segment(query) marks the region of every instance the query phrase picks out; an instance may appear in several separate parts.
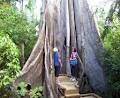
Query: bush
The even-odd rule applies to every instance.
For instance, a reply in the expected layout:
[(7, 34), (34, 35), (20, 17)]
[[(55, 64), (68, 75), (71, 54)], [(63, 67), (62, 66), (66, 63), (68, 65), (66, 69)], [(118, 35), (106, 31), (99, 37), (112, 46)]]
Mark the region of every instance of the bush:
[(14, 79), (16, 75), (19, 71), (20, 70), (19, 59), (18, 60), (19, 56), (19, 51), (15, 44), (14, 44), (10, 38), (7, 34), (2, 34), (4, 33), (0, 32), (0, 87), (3, 86), (7, 85), (8, 84)]
[(104, 44), (106, 51), (105, 55), (104, 64), (106, 67), (106, 72), (108, 80), (108, 82), (110, 86), (110, 92), (114, 98), (119, 98), (120, 94), (119, 90), (120, 92), (120, 25), (119, 25), (120, 23), (118, 19), (116, 18), (114, 18), (113, 23), (111, 28), (111, 32), (108, 33), (104, 40)]
[[(18, 9), (14, 7), (7, 3), (2, 3), (4, 4), (0, 4), (0, 24), (1, 22), (0, 28), (0, 32), (3, 32), (4, 34), (8, 34), (9, 36), (12, 40), (18, 47), (22, 52), (21, 45), (22, 44), (26, 45), (25, 46), (24, 49), (25, 47), (25, 53), (24, 51), (25, 59), (27, 59), (29, 57), (30, 53), (31, 52), (36, 40), (35, 33), (35, 22), (33, 21), (28, 21), (26, 15), (23, 13), (17, 10)], [(21, 54), (21, 52), (20, 52), (20, 56)]]
[(42, 87), (37, 87), (33, 89), (32, 88), (30, 84), (27, 84), (23, 82), (21, 82), (17, 87), (17, 94), (19, 97), (23, 97), (27, 96), (31, 98), (43, 98), (43, 91)]

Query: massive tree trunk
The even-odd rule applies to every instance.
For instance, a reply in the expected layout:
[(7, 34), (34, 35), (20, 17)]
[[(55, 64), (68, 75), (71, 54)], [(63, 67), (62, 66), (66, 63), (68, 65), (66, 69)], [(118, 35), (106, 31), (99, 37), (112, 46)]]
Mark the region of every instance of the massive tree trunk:
[[(86, 0), (48, 0), (47, 3), (43, 20), (43, 26), (39, 35), (38, 41), (37, 42), (29, 58), (26, 63), (21, 72), (21, 75), (16, 79), (15, 84), (19, 83), (20, 81), (24, 81), (31, 84), (33, 86), (40, 85), (44, 85), (46, 89), (45, 90), (47, 94), (49, 97), (47, 98), (57, 98), (56, 93), (54, 88), (55, 86), (53, 80), (54, 82), (54, 75), (51, 70), (49, 66), (53, 66), (52, 54), (52, 50), (54, 46), (57, 46), (60, 50), (63, 64), (62, 73), (66, 73), (70, 74), (69, 70), (70, 66), (68, 63), (68, 56), (70, 55), (69, 50), (70, 52), (72, 47), (76, 47), (78, 51), (79, 58), (81, 61), (79, 65), (80, 69), (79, 71), (81, 74), (78, 74), (80, 79), (83, 74), (82, 71), (87, 76), (89, 84), (93, 91), (98, 92), (96, 91), (103, 92), (105, 91), (105, 83), (104, 76), (100, 60), (101, 60), (101, 55), (103, 51), (103, 49), (102, 44), (99, 36), (98, 33), (94, 19), (94, 17), (89, 9), (89, 8), (88, 4)], [(67, 61), (67, 66), (66, 63), (66, 59)], [(66, 46), (66, 48), (63, 47)]]

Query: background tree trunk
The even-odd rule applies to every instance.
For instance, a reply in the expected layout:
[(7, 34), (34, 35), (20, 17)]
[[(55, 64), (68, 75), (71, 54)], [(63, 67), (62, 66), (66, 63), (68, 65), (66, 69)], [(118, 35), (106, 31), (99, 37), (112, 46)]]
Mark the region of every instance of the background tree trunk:
[[(32, 86), (41, 85), (45, 84), (47, 93), (49, 96), (49, 98), (57, 98), (54, 86), (53, 81), (55, 80), (51, 77), (55, 75), (54, 74), (50, 72), (50, 68), (51, 64), (53, 66), (52, 50), (54, 46), (57, 46), (60, 50), (63, 64), (62, 73), (68, 73), (68, 71), (66, 68), (66, 58), (67, 60), (70, 53), (72, 47), (76, 47), (78, 51), (78, 54), (84, 66), (84, 69), (79, 63), (80, 70), (84, 70), (85, 73), (84, 73), (87, 77), (90, 86), (93, 90), (95, 92), (104, 92), (105, 90), (105, 83), (104, 76), (101, 64), (101, 58), (103, 50), (102, 44), (99, 36), (98, 33), (94, 19), (94, 18), (89, 8), (88, 4), (86, 0), (48, 0), (43, 20), (44, 20), (43, 24), (42, 29), (37, 42), (30, 56), (22, 70), (21, 75), (16, 79), (15, 84), (17, 84), (21, 81), (24, 81), (31, 84)], [(66, 49), (63, 47), (65, 46), (70, 47)], [(81, 75), (82, 74), (78, 74), (80, 79)]]
[(25, 62), (24, 49), (24, 43), (22, 43), (21, 46), (21, 60), (22, 68), (24, 66)]
[(66, 33), (66, 47), (67, 45), (66, 52), (66, 71), (68, 75), (71, 75), (71, 71), (70, 68), (71, 70), (69, 60), (70, 52), (70, 48), (69, 50), (70, 46), (70, 23), (69, 10), (69, 3), (68, 5), (69, 0), (66, 0), (66, 30), (67, 28)]

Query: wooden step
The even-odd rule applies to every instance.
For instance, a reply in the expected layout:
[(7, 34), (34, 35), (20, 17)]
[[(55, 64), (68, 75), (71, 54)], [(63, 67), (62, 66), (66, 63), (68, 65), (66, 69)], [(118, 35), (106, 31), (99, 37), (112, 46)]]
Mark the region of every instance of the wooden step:
[(83, 94), (79, 95), (82, 97), (79, 98), (103, 98), (93, 93), (89, 93), (87, 94)]
[(65, 98), (80, 98), (80, 94), (79, 93), (77, 94), (71, 94), (65, 95)]
[[(59, 79), (60, 83), (58, 85), (57, 83), (59, 93), (61, 94), (63, 98), (80, 98), (79, 89), (80, 88), (75, 87), (75, 83), (71, 81), (70, 82), (70, 78), (66, 76), (60, 76)], [(63, 97), (64, 96), (66, 97)], [(60, 98), (61, 98), (61, 97), (60, 96)]]
[(70, 78), (66, 76), (59, 76), (59, 81), (62, 82), (70, 81)]
[(76, 94), (80, 92), (76, 90), (67, 90), (66, 92), (65, 90), (65, 95), (70, 94)]
[(59, 89), (59, 93), (64, 96), (64, 95), (75, 94), (79, 94), (79, 91), (77, 90), (67, 90)]
[(62, 98), (66, 98), (63, 96), (59, 97)]
[(63, 83), (59, 84), (59, 89), (65, 94), (63, 95), (67, 94), (70, 94), (79, 93), (79, 88), (77, 88), (72, 84), (68, 82), (67, 83)]

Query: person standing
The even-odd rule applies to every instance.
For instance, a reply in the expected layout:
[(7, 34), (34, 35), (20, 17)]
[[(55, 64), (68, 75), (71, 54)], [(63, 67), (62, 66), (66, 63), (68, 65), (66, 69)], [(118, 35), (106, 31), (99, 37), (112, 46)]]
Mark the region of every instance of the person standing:
[(53, 52), (54, 63), (55, 75), (56, 83), (59, 83), (59, 79), (58, 79), (62, 65), (60, 57), (59, 51), (57, 47), (56, 47), (53, 49), (54, 53)]
[(77, 49), (76, 48), (72, 48), (72, 52), (70, 58), (71, 73), (72, 77), (71, 78), (72, 81), (76, 81), (75, 75), (76, 77), (76, 73), (77, 61), (78, 63), (77, 58)]

